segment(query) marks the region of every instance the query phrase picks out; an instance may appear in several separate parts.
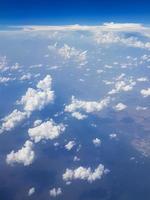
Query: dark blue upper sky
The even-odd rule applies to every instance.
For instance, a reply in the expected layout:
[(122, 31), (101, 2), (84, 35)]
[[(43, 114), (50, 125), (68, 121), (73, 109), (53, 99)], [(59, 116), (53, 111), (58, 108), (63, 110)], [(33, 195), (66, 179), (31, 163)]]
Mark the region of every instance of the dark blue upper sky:
[(136, 22), (149, 23), (150, 19), (150, 0), (54, 0), (0, 0), (0, 24), (51, 24), (49, 25), (58, 24), (73, 24), (77, 23), (82, 24), (97, 24), (103, 22), (107, 22), (111, 21), (118, 22)]

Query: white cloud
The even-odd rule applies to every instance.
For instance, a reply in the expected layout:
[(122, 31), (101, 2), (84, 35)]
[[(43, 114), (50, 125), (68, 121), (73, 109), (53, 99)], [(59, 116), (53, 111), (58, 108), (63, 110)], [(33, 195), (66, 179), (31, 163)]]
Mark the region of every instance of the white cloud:
[(38, 142), (39, 142), (43, 139), (48, 140), (48, 139), (52, 140), (58, 137), (61, 133), (65, 131), (65, 126), (62, 124), (56, 124), (51, 118), (51, 120), (44, 122), (41, 124), (35, 127), (29, 129), (28, 132), (29, 135), (32, 140), (37, 143)]
[(3, 131), (8, 131), (12, 130), (15, 126), (22, 122), (27, 116), (28, 115), (24, 112), (18, 111), (16, 108), (14, 111), (7, 116), (2, 119), (3, 122), (0, 129), (0, 133), (5, 132)]
[(1, 56), (0, 59), (0, 72), (3, 72), (8, 70), (9, 69), (6, 56)]
[(56, 197), (62, 194), (62, 190), (59, 186), (59, 188), (54, 188), (49, 191), (50, 196), (52, 197)]
[(62, 177), (64, 178), (62, 179), (66, 182), (78, 179), (83, 180), (85, 180), (91, 183), (97, 180), (97, 179), (101, 179), (103, 175), (104, 174), (108, 172), (108, 170), (104, 168), (104, 165), (100, 164), (99, 164), (97, 168), (93, 171), (90, 167), (86, 168), (81, 166), (75, 169), (74, 170), (70, 169), (67, 168), (65, 172)]
[(21, 79), (22, 81), (31, 79), (31, 75), (32, 74), (28, 73), (23, 75), (20, 77), (20, 81)]
[(113, 133), (109, 135), (110, 139), (113, 139), (117, 137), (117, 134), (115, 133)]
[(136, 109), (137, 111), (141, 111), (142, 110), (143, 111), (148, 109), (148, 107), (137, 106)]
[(142, 82), (147, 82), (148, 80), (148, 78), (146, 77), (141, 77), (137, 79), (137, 81)]
[(73, 161), (80, 161), (80, 157), (79, 159), (77, 156), (74, 156)]
[(35, 188), (33, 187), (31, 188), (30, 188), (28, 192), (28, 196), (30, 196), (34, 194), (35, 192)]
[(33, 161), (35, 156), (33, 149), (32, 151), (33, 147), (33, 143), (31, 141), (27, 140), (22, 148), (20, 149), (16, 152), (14, 152), (14, 150), (9, 153), (6, 158), (6, 160), (7, 164), (14, 165), (12, 164), (17, 163), (24, 164), (24, 166), (28, 166), (28, 165), (32, 164)]
[(73, 117), (79, 120), (83, 120), (83, 119), (87, 118), (87, 115), (82, 114), (79, 112), (74, 112), (72, 113), (72, 117)]
[(114, 108), (116, 111), (120, 111), (126, 109), (128, 107), (126, 105), (122, 103), (118, 103), (115, 107), (114, 105)]
[(119, 45), (119, 43), (130, 47), (146, 49), (150, 50), (150, 42), (145, 42), (145, 43), (141, 41), (140, 41), (135, 37), (127, 37), (120, 35), (120, 33), (112, 31), (110, 31), (110, 30), (106, 32), (105, 30), (105, 32), (100, 30), (95, 32), (95, 36), (94, 36), (97, 43), (100, 44), (114, 44), (118, 43)]
[(75, 141), (69, 141), (65, 146), (65, 148), (69, 151), (76, 145)]
[(65, 111), (68, 112), (74, 113), (75, 112), (79, 110), (81, 110), (87, 113), (97, 112), (100, 111), (106, 107), (107, 107), (110, 101), (110, 99), (111, 98), (107, 97), (100, 101), (84, 101), (76, 99), (73, 95), (72, 98), (71, 104), (70, 104), (66, 106), (65, 107)]
[(7, 77), (0, 77), (0, 83), (8, 83), (10, 81), (15, 80), (13, 78)]
[(42, 122), (42, 120), (37, 120), (35, 121), (34, 122), (34, 127), (35, 127), (41, 124)]
[(96, 139), (92, 139), (94, 140), (92, 141), (95, 146), (98, 147), (101, 145), (101, 140), (98, 138), (94, 138)]
[(115, 84), (115, 88), (113, 89), (109, 92), (107, 93), (109, 94), (113, 94), (123, 91), (125, 92), (130, 91), (134, 88), (132, 87), (136, 85), (136, 82), (131, 79), (127, 81), (121, 80), (122, 81), (117, 81)]
[(150, 96), (150, 88), (146, 88), (148, 89), (143, 89), (141, 90), (141, 94), (143, 97), (147, 97)]
[(63, 44), (65, 45), (59, 49), (58, 48), (58, 53), (63, 57), (65, 58), (63, 59), (72, 59), (72, 58), (79, 62), (81, 62), (86, 61), (87, 53), (87, 51), (81, 51), (76, 49), (76, 48), (68, 46), (67, 44)]
[(49, 103), (53, 101), (54, 97), (54, 93), (55, 92), (51, 91), (51, 83), (52, 79), (50, 75), (47, 75), (43, 80), (39, 81), (39, 83), (37, 85), (37, 89), (29, 88), (28, 89), (26, 93), (21, 99), (18, 103), (23, 105), (25, 111), (30, 113), (31, 112), (35, 110), (40, 110)]

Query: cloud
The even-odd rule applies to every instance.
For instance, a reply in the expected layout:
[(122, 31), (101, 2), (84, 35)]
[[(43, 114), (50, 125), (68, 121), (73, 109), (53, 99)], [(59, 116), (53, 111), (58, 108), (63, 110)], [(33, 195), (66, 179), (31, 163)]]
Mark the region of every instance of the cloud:
[(74, 112), (72, 113), (72, 117), (73, 117), (79, 120), (83, 120), (83, 119), (87, 118), (87, 115), (82, 114), (79, 112)]
[(150, 88), (146, 88), (148, 89), (143, 89), (141, 90), (141, 94), (143, 97), (147, 97), (150, 96)]
[(107, 97), (100, 101), (84, 101), (76, 99), (73, 95), (71, 101), (71, 102), (72, 103), (66, 106), (65, 107), (65, 111), (68, 112), (73, 113), (79, 111), (77, 110), (81, 110), (87, 113), (98, 112), (107, 107), (110, 101), (110, 99), (111, 98)]
[(7, 61), (7, 57), (5, 56), (0, 56), (0, 72), (4, 72), (8, 70), (9, 69)]
[(64, 44), (64, 46), (58, 49), (58, 53), (65, 59), (67, 60), (68, 59), (73, 59), (78, 62), (82, 62), (86, 61), (87, 55), (87, 51), (85, 51), (77, 50), (76, 48), (68, 46), (67, 44)]
[(7, 164), (12, 165), (15, 163), (19, 163), (25, 165), (23, 166), (27, 166), (31, 164), (32, 164), (33, 161), (35, 157), (34, 151), (32, 150), (33, 148), (33, 143), (31, 141), (27, 140), (22, 148), (20, 149), (16, 152), (14, 152), (14, 150), (9, 153), (6, 158), (6, 160)]
[(17, 28), (22, 28), (23, 31), (79, 31), (77, 30), (92, 31), (100, 30), (107, 31), (124, 31), (126, 32), (131, 31), (138, 32), (145, 31), (149, 31), (149, 27), (146, 27), (141, 24), (137, 23), (117, 23), (111, 22), (109, 23), (104, 23), (101, 25), (93, 26), (81, 25), (77, 24), (73, 25), (57, 26), (26, 26), (14, 26)]
[(29, 73), (25, 74), (20, 77), (20, 80), (24, 81), (25, 80), (30, 80), (32, 75)]
[(51, 91), (51, 85), (52, 79), (50, 75), (47, 75), (43, 80), (39, 81), (39, 83), (37, 85), (37, 89), (29, 88), (28, 89), (26, 93), (21, 99), (18, 103), (23, 105), (24, 106), (24, 110), (29, 113), (34, 111), (35, 110), (40, 110), (44, 108), (47, 104), (53, 101), (54, 97), (54, 93), (55, 92)]
[(118, 136), (117, 135), (116, 133), (111, 133), (113, 134), (109, 134), (110, 139), (114, 139)]
[(101, 140), (98, 138), (94, 138), (96, 139), (92, 139), (94, 140), (92, 141), (95, 146), (95, 147), (99, 147), (101, 144)]
[(34, 194), (35, 192), (35, 188), (33, 187), (31, 188), (30, 188), (28, 192), (28, 196), (30, 196)]
[(48, 139), (52, 140), (58, 137), (59, 137), (60, 134), (65, 131), (65, 126), (62, 124), (56, 124), (51, 118), (51, 120), (44, 122), (37, 126), (29, 129), (28, 132), (29, 135), (32, 140), (34, 140), (35, 143), (39, 142), (43, 139), (48, 140)]
[(86, 168), (81, 166), (75, 169), (74, 170), (70, 169), (67, 168), (65, 172), (62, 177), (64, 178), (62, 179), (66, 182), (78, 179), (83, 180), (85, 180), (91, 183), (97, 180), (102, 178), (103, 174), (105, 174), (109, 171), (103, 167), (105, 166), (101, 164), (99, 164), (97, 168), (93, 171), (92, 170), (90, 167)]
[(97, 31), (96, 33), (95, 31), (95, 35), (94, 38), (98, 45), (99, 44), (121, 44), (125, 45), (129, 47), (139, 48), (146, 49), (150, 50), (150, 42), (145, 42), (145, 43), (139, 40), (135, 37), (131, 36), (133, 37), (128, 37), (124, 36), (117, 32), (109, 31), (106, 32), (102, 31)]
[(114, 94), (122, 91), (126, 92), (131, 91), (136, 84), (136, 82), (131, 79), (127, 81), (121, 80), (122, 81), (117, 81), (115, 84), (115, 88), (108, 92), (109, 96), (111, 94)]
[(52, 197), (56, 197), (62, 194), (62, 190), (59, 186), (59, 188), (54, 188), (49, 191), (50, 196)]
[(5, 132), (3, 131), (8, 131), (12, 130), (15, 126), (22, 122), (27, 116), (28, 115), (24, 112), (18, 111), (16, 108), (14, 111), (7, 116), (2, 119), (3, 122), (0, 129), (0, 133)]
[(114, 105), (114, 108), (116, 111), (120, 111), (126, 109), (128, 107), (126, 105), (122, 103), (118, 103), (115, 107)]
[(76, 145), (75, 141), (69, 141), (65, 146), (65, 148), (69, 151)]

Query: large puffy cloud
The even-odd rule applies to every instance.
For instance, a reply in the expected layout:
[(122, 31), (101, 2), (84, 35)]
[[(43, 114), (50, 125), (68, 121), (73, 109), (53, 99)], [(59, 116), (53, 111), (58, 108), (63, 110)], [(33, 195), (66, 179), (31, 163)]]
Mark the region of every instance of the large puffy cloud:
[(25, 165), (23, 166), (27, 166), (31, 164), (32, 164), (33, 161), (35, 156), (33, 149), (33, 143), (31, 141), (27, 140), (22, 148), (20, 149), (16, 152), (14, 152), (14, 150), (9, 153), (6, 158), (7, 165), (8, 164), (13, 165), (15, 163), (20, 163)]
[(23, 96), (22, 97), (20, 101), (17, 101), (18, 104), (22, 104), (23, 106), (23, 112), (16, 109), (11, 113), (7, 116), (2, 119), (2, 124), (0, 129), (0, 133), (1, 133), (6, 130), (6, 131), (10, 131), (27, 117), (29, 117), (33, 111), (37, 110), (41, 110), (45, 106), (53, 101), (54, 97), (54, 91), (51, 90), (51, 85), (52, 79), (50, 75), (47, 75), (44, 79), (39, 81), (36, 87), (37, 87), (37, 89), (29, 88), (28, 89), (25, 95)]
[(147, 97), (150, 96), (150, 88), (146, 89), (142, 89), (141, 92), (141, 93), (143, 97)]
[(42, 140), (43, 139), (47, 140), (48, 139), (52, 140), (58, 137), (61, 133), (65, 131), (65, 126), (62, 124), (56, 124), (51, 118), (51, 120), (44, 122), (41, 124), (35, 127), (29, 129), (28, 132), (29, 135), (32, 140), (37, 143), (38, 142)]
[(91, 183), (97, 180), (97, 179), (101, 179), (103, 175), (104, 174), (108, 172), (108, 170), (104, 168), (104, 165), (100, 164), (99, 164), (97, 168), (94, 170), (93, 171), (90, 167), (86, 168), (81, 166), (75, 169), (74, 170), (70, 169), (67, 168), (65, 172), (62, 177), (63, 177), (63, 180), (67, 182), (70, 181), (78, 179), (85, 180)]
[(54, 93), (55, 92), (51, 91), (51, 85), (52, 79), (50, 75), (47, 75), (43, 80), (39, 81), (39, 83), (37, 85), (37, 89), (29, 88), (28, 89), (26, 93), (21, 99), (21, 100), (18, 102), (24, 106), (24, 110), (29, 113), (35, 110), (41, 110), (44, 106), (53, 101), (54, 97)]
[(8, 131), (12, 130), (15, 126), (22, 122), (27, 116), (28, 115), (24, 112), (18, 111), (16, 108), (14, 111), (7, 116), (2, 119), (3, 122), (0, 129), (0, 133), (5, 132), (3, 131)]
[(106, 107), (107, 107), (110, 101), (110, 99), (111, 98), (107, 97), (100, 101), (84, 101), (76, 99), (73, 95), (72, 98), (71, 104), (65, 106), (65, 111), (68, 112), (72, 113), (72, 116), (77, 116), (73, 113), (75, 113), (79, 110), (81, 110), (87, 113), (97, 112), (100, 111)]

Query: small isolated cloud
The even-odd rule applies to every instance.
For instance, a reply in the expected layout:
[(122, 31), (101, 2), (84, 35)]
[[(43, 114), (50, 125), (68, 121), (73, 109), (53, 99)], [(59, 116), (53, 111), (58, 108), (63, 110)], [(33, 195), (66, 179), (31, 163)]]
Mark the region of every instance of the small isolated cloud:
[(52, 197), (56, 197), (62, 194), (62, 190), (59, 186), (59, 188), (54, 188), (49, 191), (50, 196)]
[(111, 98), (107, 97), (100, 101), (84, 101), (76, 99), (73, 95), (71, 101), (71, 102), (72, 103), (66, 106), (65, 107), (65, 111), (68, 112), (72, 113), (80, 111), (80, 110), (85, 112), (88, 113), (96, 112), (100, 111), (106, 107), (107, 107), (110, 101), (110, 99)]
[(146, 97), (150, 96), (150, 88), (146, 89), (142, 89), (141, 91), (141, 95), (144, 97)]
[(115, 133), (111, 133), (113, 134), (109, 134), (110, 139), (114, 139), (117, 138), (117, 134)]
[(28, 115), (24, 112), (18, 111), (16, 108), (14, 111), (7, 116), (2, 119), (2, 124), (0, 129), (0, 133), (5, 132), (3, 131), (8, 131), (12, 130), (15, 126), (22, 122), (27, 116)]
[(43, 80), (39, 81), (37, 85), (37, 89), (29, 88), (28, 89), (26, 93), (21, 99), (18, 103), (23, 105), (25, 111), (30, 113), (34, 111), (35, 110), (40, 110), (49, 103), (53, 101), (54, 97), (54, 93), (51, 89), (51, 85), (52, 79), (50, 75), (47, 75)]
[(35, 157), (35, 154), (33, 150), (33, 143), (31, 141), (27, 140), (22, 148), (20, 149), (16, 152), (14, 152), (14, 150), (9, 153), (6, 158), (6, 160), (7, 164), (12, 165), (16, 163), (19, 163), (25, 165), (23, 166), (27, 166), (31, 164), (32, 164), (33, 161)]
[(67, 168), (65, 172), (62, 177), (64, 178), (62, 179), (66, 182), (79, 179), (81, 180), (85, 180), (91, 183), (97, 180), (102, 178), (103, 174), (105, 174), (109, 171), (103, 167), (105, 166), (101, 164), (99, 164), (97, 168), (94, 170), (91, 169), (91, 167), (86, 168), (81, 166), (75, 169), (74, 170), (70, 169)]
[(73, 161), (80, 161), (80, 158), (76, 156), (74, 156)]
[(115, 84), (115, 88), (111, 90), (108, 94), (113, 94), (118, 93), (122, 91), (126, 92), (131, 91), (136, 84), (136, 82), (131, 79), (127, 81), (121, 80), (122, 81), (117, 81)]
[(35, 188), (33, 187), (31, 188), (30, 188), (28, 192), (28, 196), (32, 196), (35, 192)]
[(101, 140), (98, 138), (94, 138), (96, 139), (92, 139), (94, 140), (92, 141), (95, 146), (98, 147), (101, 145)]
[(52, 140), (58, 137), (59, 137), (60, 134), (65, 131), (65, 126), (62, 124), (56, 124), (51, 118), (51, 120), (44, 122), (37, 126), (29, 129), (28, 132), (29, 135), (32, 140), (34, 140), (35, 143), (39, 142), (43, 139), (48, 140), (48, 139)]
[(127, 108), (127, 106), (126, 105), (122, 103), (118, 103), (115, 107), (114, 105), (114, 109), (117, 111), (121, 111)]
[(65, 146), (65, 150), (66, 148), (69, 152), (76, 144), (75, 141), (69, 141)]
[(31, 78), (31, 74), (29, 73), (22, 75), (20, 78), (21, 81), (28, 80), (32, 79)]
[(79, 112), (74, 112), (72, 113), (72, 117), (73, 117), (79, 120), (83, 120), (83, 119), (87, 118), (87, 115), (82, 114)]

